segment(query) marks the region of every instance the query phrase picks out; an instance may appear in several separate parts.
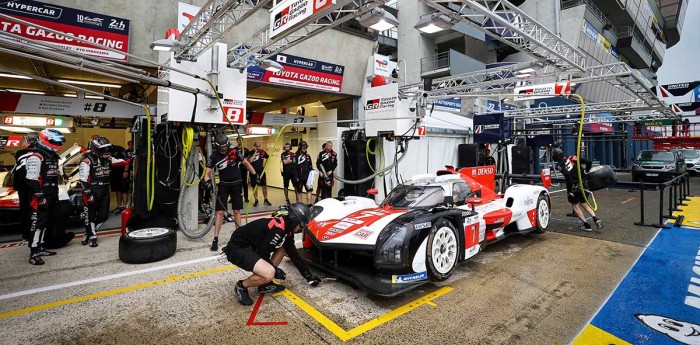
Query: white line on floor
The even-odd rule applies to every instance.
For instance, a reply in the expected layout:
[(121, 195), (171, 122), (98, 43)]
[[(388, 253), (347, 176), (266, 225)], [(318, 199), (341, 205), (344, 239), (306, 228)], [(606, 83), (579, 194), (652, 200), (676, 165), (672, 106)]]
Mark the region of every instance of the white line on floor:
[(164, 265), (133, 271), (120, 273), (116, 274), (66, 283), (43, 287), (16, 292), (3, 295), (0, 295), (0, 300), (4, 300), (44, 292), (62, 289), (64, 288), (88, 284), (136, 275), (182, 266), (204, 262), (215, 260), (224, 257), (224, 255), (217, 255), (198, 259)]

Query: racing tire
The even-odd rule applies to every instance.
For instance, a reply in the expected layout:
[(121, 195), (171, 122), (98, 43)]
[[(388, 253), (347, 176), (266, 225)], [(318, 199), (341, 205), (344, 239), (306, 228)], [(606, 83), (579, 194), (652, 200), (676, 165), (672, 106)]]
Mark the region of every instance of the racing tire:
[(135, 230), (121, 236), (119, 242), (119, 257), (122, 262), (133, 264), (149, 263), (159, 261), (170, 257), (175, 254), (177, 243), (177, 235), (175, 231), (171, 229), (161, 228), (146, 228)]
[(544, 193), (541, 193), (537, 200), (536, 207), (537, 212), (536, 217), (536, 224), (535, 228), (533, 232), (538, 234), (542, 234), (546, 232), (549, 224), (551, 213), (551, 206), (548, 199)]
[(603, 189), (617, 183), (617, 178), (616, 174), (613, 169), (609, 166), (601, 165), (593, 168), (587, 173), (588, 181), (588, 189), (591, 191), (595, 191)]
[(426, 264), (428, 279), (432, 281), (443, 281), (447, 279), (451, 276), (458, 261), (460, 249), (459, 244), (459, 237), (457, 232), (453, 225), (448, 221), (444, 219), (438, 219), (433, 225), (427, 239), (426, 258)]

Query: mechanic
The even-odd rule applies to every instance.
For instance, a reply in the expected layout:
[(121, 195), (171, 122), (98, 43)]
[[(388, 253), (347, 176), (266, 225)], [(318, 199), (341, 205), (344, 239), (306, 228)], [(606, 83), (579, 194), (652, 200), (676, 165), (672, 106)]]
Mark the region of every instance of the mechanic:
[(54, 212), (58, 205), (59, 159), (57, 152), (65, 142), (64, 136), (58, 131), (54, 129), (45, 129), (40, 132), (35, 147), (26, 159), (26, 175), (27, 193), (30, 197), (31, 216), (29, 245), (30, 249), (30, 256), (29, 263), (33, 265), (44, 265), (43, 256), (53, 256), (57, 253), (43, 248), (44, 237), (50, 216)]
[[(242, 184), (244, 200), (247, 204), (249, 201), (248, 192), (248, 178), (247, 169), (245, 165), (239, 163), (239, 167), (241, 175)], [(236, 139), (237, 147), (242, 153), (244, 157), (247, 157), (249, 153), (249, 150), (243, 146), (243, 141), (240, 136)]]
[(113, 147), (107, 138), (103, 137), (96, 137), (91, 140), (88, 145), (88, 151), (83, 154), (84, 157), (79, 166), (79, 180), (83, 188), (83, 195), (85, 226), (85, 234), (81, 242), (82, 245), (90, 244), (90, 247), (98, 247), (96, 231), (99, 229), (109, 217), (111, 172), (114, 167), (127, 167), (131, 161), (130, 159), (126, 160), (115, 158), (111, 154)]
[(289, 257), (295, 266), (310, 285), (317, 286), (321, 281), (318, 277), (312, 274), (306, 266), (297, 251), (294, 241), (294, 234), (299, 233), (310, 219), (310, 210), (308, 206), (302, 203), (296, 203), (286, 206), (281, 206), (273, 218), (258, 219), (243, 226), (233, 233), (229, 242), (224, 251), (229, 261), (235, 265), (254, 274), (244, 280), (239, 280), (234, 287), (239, 303), (252, 306), (253, 302), (247, 289), (255, 286), (260, 294), (284, 291), (284, 286), (272, 282), (273, 278), (283, 280), (287, 277), (285, 272), (278, 267), (285, 254)]
[(307, 151), (308, 145), (306, 141), (300, 141), (299, 148), (296, 153), (294, 158), (295, 174), (298, 182), (295, 184), (296, 198), (297, 203), (302, 201), (302, 188), (305, 188), (307, 193), (307, 204), (311, 205), (311, 196), (314, 188), (308, 186), (306, 183), (310, 173), (313, 168), (313, 164), (310, 156)]
[(577, 156), (564, 156), (564, 152), (559, 148), (552, 149), (552, 157), (553, 161), (557, 162), (556, 168), (561, 172), (565, 179), (566, 183), (567, 196), (568, 200), (572, 205), (573, 211), (582, 223), (578, 229), (589, 232), (592, 231), (592, 227), (587, 221), (582, 210), (584, 210), (591, 215), (596, 225), (597, 229), (601, 229), (604, 227), (602, 221), (597, 217), (595, 213), (586, 202), (586, 198), (590, 198), (592, 194), (587, 189), (588, 181), (585, 173), (590, 171), (592, 167), (592, 162), (584, 158), (581, 158), (581, 174), (586, 194), (585, 198), (580, 187), (578, 175), (576, 168)]
[[(257, 140), (254, 144), (254, 150), (249, 152), (246, 158), (254, 168), (255, 174), (251, 174), (251, 185), (254, 189), (254, 197), (255, 201), (253, 207), (259, 206), (257, 189), (254, 188), (258, 185), (262, 188), (262, 192), (264, 199), (264, 206), (272, 206), (267, 197), (266, 177), (263, 172), (265, 165), (265, 159), (269, 158), (267, 152), (261, 149), (261, 144)], [(258, 179), (252, 179), (254, 175), (260, 176)]]
[(327, 141), (323, 146), (323, 150), (318, 155), (316, 164), (318, 169), (320, 172), (318, 182), (318, 188), (315, 202), (319, 202), (319, 193), (322, 199), (330, 198), (332, 195), (332, 188), (334, 185), (333, 172), (337, 166), (337, 153), (333, 149), (333, 144), (331, 141)]
[[(114, 165), (110, 174), (110, 186), (116, 197), (117, 205), (112, 212), (116, 215), (120, 214), (127, 208), (129, 185), (125, 183), (128, 179), (128, 170), (123, 166), (118, 166)], [(129, 152), (121, 146), (113, 145), (112, 156), (116, 158), (125, 160), (130, 158)]]
[(31, 196), (28, 194), (26, 180), (26, 159), (35, 151), (36, 143), (38, 139), (38, 133), (30, 133), (25, 137), (25, 141), (28, 147), (18, 150), (14, 155), (16, 162), (11, 172), (13, 175), (13, 188), (17, 193), (19, 201), (20, 217), (22, 232), (22, 238), (30, 242), (30, 218), (32, 213), (30, 204)]
[(296, 184), (296, 180), (294, 172), (294, 160), (295, 154), (291, 150), (291, 143), (285, 143), (283, 147), (283, 152), (281, 155), (282, 171), (283, 185), (283, 189), (286, 201), (287, 204), (291, 204), (288, 195), (288, 188), (291, 180), (294, 187)]
[(212, 172), (214, 169), (219, 171), (219, 180), (216, 199), (216, 213), (214, 234), (214, 238), (210, 249), (213, 251), (218, 251), (218, 237), (220, 233), (224, 214), (227, 210), (227, 203), (230, 196), (230, 200), (234, 215), (234, 222), (237, 228), (241, 225), (241, 216), (240, 211), (243, 207), (242, 194), (242, 181), (239, 163), (243, 164), (251, 174), (251, 178), (255, 180), (260, 180), (253, 167), (243, 156), (240, 148), (232, 148), (228, 137), (224, 133), (220, 133), (215, 136), (214, 145), (215, 149), (207, 161), (204, 179), (207, 189), (213, 190), (213, 176)]

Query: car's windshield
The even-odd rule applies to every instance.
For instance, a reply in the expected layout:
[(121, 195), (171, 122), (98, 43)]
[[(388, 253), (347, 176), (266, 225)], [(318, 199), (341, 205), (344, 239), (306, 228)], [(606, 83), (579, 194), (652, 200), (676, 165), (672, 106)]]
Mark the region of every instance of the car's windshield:
[(2, 186), (0, 187), (9, 187), (13, 185), (13, 174), (12, 174), (8, 172), (0, 172), (0, 178), (2, 181)]
[(639, 161), (655, 161), (674, 162), (674, 156), (672, 152), (666, 151), (642, 151), (639, 155), (637, 159)]
[(685, 159), (696, 159), (700, 157), (700, 150), (681, 150)]
[(444, 192), (442, 188), (438, 186), (420, 186), (402, 185), (395, 188), (387, 197), (381, 205), (383, 207), (388, 205), (397, 208), (408, 209), (426, 207), (431, 207), (444, 202), (445, 198)]

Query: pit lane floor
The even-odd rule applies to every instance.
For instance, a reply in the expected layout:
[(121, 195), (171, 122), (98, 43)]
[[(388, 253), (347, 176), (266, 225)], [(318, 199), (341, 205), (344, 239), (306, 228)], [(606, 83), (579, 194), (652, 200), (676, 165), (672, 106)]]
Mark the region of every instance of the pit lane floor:
[[(566, 217), (569, 207), (562, 193), (553, 193), (553, 218), (548, 234), (509, 238), (491, 246), (468, 262), (458, 266), (452, 278), (443, 284), (428, 284), (419, 290), (391, 299), (370, 297), (338, 282), (326, 281), (317, 288), (308, 287), (287, 260), (282, 265), (289, 277), (285, 283), (291, 292), (263, 298), (257, 308), (240, 306), (236, 301), (232, 289), (234, 282), (248, 275), (208, 250), (211, 234), (202, 240), (190, 241), (180, 235), (178, 253), (170, 259), (148, 265), (125, 265), (117, 259), (118, 235), (103, 236), (98, 248), (82, 247), (76, 242), (60, 250), (57, 256), (47, 258), (46, 266), (34, 267), (27, 264), (27, 247), (0, 249), (0, 336), (2, 343), (143, 344), (275, 343), (279, 344), (352, 343), (411, 343), (460, 342), (470, 344), (548, 344), (568, 343), (576, 337), (610, 295), (657, 233), (657, 229), (632, 226), (639, 216), (638, 194), (615, 189), (596, 193), (605, 229), (588, 233), (576, 230), (575, 219)], [(649, 223), (659, 205), (647, 200)], [(692, 191), (699, 196), (700, 180), (694, 178)], [(230, 237), (231, 225), (224, 227), (222, 239)], [(55, 284), (73, 284), (63, 288)], [(257, 293), (250, 293), (257, 302)]]

